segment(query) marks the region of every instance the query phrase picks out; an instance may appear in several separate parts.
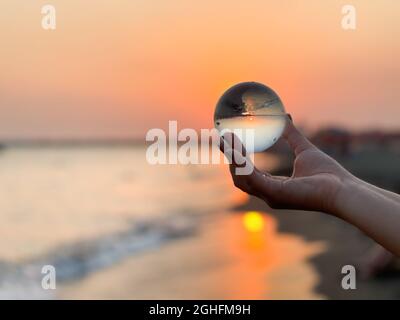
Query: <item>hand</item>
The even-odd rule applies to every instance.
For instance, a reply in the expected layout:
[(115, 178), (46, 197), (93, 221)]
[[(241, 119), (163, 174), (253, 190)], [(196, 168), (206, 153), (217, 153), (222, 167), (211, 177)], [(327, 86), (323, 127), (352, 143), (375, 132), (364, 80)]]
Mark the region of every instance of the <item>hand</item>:
[(291, 120), (289, 120), (283, 136), (295, 154), (294, 169), (291, 177), (273, 176), (267, 173), (264, 173), (255, 168), (250, 175), (238, 175), (235, 169), (239, 167), (243, 166), (244, 161), (251, 161), (247, 156), (243, 146), (238, 138), (232, 133), (225, 134), (221, 139), (220, 148), (226, 154), (232, 154), (232, 162), (229, 166), (235, 186), (247, 193), (255, 196), (263, 200), (272, 208), (278, 208), (321, 211), (334, 214), (338, 200), (338, 195), (342, 189), (342, 187), (348, 179), (352, 179), (352, 175), (342, 167), (333, 159), (321, 151), (300, 133), (294, 126)]
[[(302, 135), (289, 120), (283, 136), (294, 151), (295, 157), (293, 173), (291, 177), (280, 177), (261, 172), (250, 163), (243, 146), (238, 138), (231, 133), (221, 138), (220, 148), (232, 161), (230, 168), (235, 186), (248, 193), (263, 199), (271, 208), (284, 208), (319, 211), (332, 214), (354, 225), (394, 254), (400, 256), (400, 196), (367, 183), (353, 176), (335, 161), (317, 148)], [(236, 169), (243, 166), (252, 168), (249, 175), (238, 175)]]

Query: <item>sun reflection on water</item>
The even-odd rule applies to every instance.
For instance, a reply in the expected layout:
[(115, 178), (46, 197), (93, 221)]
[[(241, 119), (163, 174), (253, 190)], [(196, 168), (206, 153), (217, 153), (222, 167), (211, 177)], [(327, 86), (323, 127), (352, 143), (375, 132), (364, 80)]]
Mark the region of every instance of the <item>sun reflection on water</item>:
[(246, 230), (250, 232), (260, 232), (264, 227), (264, 219), (261, 213), (260, 213), (256, 211), (247, 211), (243, 216), (243, 224)]

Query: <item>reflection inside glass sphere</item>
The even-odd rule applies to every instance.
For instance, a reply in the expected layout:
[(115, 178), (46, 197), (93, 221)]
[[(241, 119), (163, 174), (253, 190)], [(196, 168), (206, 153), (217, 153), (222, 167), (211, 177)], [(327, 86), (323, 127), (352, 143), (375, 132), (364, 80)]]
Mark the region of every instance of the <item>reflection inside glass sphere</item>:
[[(274, 144), (282, 134), (286, 123), (286, 114), (282, 103), (279, 97), (273, 90), (262, 84), (254, 82), (242, 82), (228, 89), (219, 100), (217, 104), (214, 116), (214, 124), (221, 134), (228, 132), (234, 132), (242, 141), (248, 152), (258, 152), (266, 150)], [(248, 139), (251, 132), (252, 139)]]

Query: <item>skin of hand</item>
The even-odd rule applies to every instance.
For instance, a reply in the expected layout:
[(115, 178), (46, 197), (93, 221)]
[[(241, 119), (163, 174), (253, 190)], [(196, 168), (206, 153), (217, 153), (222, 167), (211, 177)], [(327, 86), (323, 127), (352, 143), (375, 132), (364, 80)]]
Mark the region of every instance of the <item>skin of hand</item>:
[(239, 139), (233, 133), (227, 133), (220, 139), (220, 148), (230, 160), (230, 170), (235, 186), (247, 193), (255, 196), (265, 201), (271, 208), (319, 211), (334, 215), (354, 225), (394, 254), (400, 255), (400, 196), (396, 194), (369, 184), (357, 178), (351, 174), (334, 160), (316, 147), (296, 129), (291, 120), (288, 120), (283, 136), (295, 154), (293, 174), (289, 177), (273, 176), (268, 173), (264, 173), (254, 167), (250, 175), (238, 175), (236, 169), (251, 161)]
[(245, 192), (260, 198), (266, 202), (271, 208), (280, 209), (292, 209), (322, 211), (333, 214), (335, 210), (336, 198), (339, 193), (342, 186), (347, 180), (352, 178), (351, 174), (342, 167), (333, 159), (321, 151), (308, 140), (296, 129), (291, 120), (288, 120), (283, 136), (295, 154), (293, 173), (291, 177), (273, 176), (267, 173), (261, 172), (256, 167), (250, 175), (237, 175), (234, 170), (239, 167), (246, 161), (250, 161), (246, 155), (244, 148), (239, 139), (231, 133), (227, 133), (221, 138), (220, 149), (226, 154), (233, 153), (230, 169), (235, 186)]

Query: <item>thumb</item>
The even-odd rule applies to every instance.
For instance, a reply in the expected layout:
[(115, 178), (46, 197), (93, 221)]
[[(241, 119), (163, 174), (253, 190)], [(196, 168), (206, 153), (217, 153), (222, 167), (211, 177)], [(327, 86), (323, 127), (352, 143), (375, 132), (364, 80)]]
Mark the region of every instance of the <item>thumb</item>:
[(316, 149), (316, 147), (297, 129), (294, 125), (291, 119), (291, 117), (289, 117), (283, 136), (296, 155), (297, 155), (306, 150), (311, 149)]

